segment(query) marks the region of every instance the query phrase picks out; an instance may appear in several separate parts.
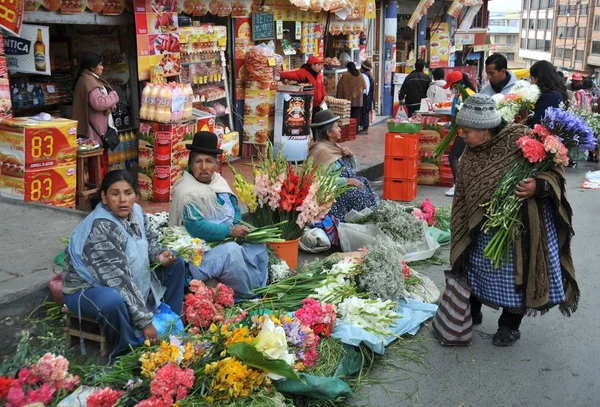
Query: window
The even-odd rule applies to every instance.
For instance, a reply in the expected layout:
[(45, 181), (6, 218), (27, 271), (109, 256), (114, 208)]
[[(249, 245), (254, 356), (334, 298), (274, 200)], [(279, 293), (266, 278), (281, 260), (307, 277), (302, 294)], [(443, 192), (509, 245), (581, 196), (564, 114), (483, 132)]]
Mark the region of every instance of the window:
[(536, 39), (536, 48), (534, 49), (542, 51), (544, 48), (544, 40), (542, 40), (538, 39), (537, 41)]
[(559, 7), (558, 14), (559, 16), (563, 16), (567, 15), (568, 10), (568, 6), (566, 5), (560, 5)]
[(573, 56), (573, 50), (571, 49), (564, 49), (564, 59), (569, 60), (571, 60)]
[(575, 5), (569, 5), (568, 8), (568, 14), (572, 16), (575, 16), (576, 14), (576, 10), (577, 6)]
[(580, 15), (583, 16), (587, 16), (588, 14), (588, 4), (582, 4), (580, 7)]
[(527, 39), (525, 38), (521, 38), (520, 47), (522, 49), (527, 49)]
[(527, 42), (527, 49), (531, 50), (535, 50), (535, 40), (533, 39), (528, 39)]
[(545, 40), (544, 48), (544, 52), (551, 52), (551, 41), (549, 40)]
[(533, 10), (537, 10), (539, 7), (539, 0), (531, 0), (531, 9)]
[(559, 26), (557, 29), (557, 33), (556, 34), (558, 39), (564, 38), (566, 34), (566, 27)]
[(549, 8), (554, 8), (555, 6), (555, 0), (549, 0)]
[(566, 33), (566, 37), (569, 38), (573, 38), (575, 35), (575, 27), (567, 27)]
[(600, 16), (596, 16), (594, 20), (594, 31), (596, 31), (596, 32), (600, 31)]
[(563, 58), (564, 49), (562, 48), (556, 48), (555, 51), (555, 57), (558, 58)]
[(533, 30), (535, 30), (536, 29), (537, 21), (536, 19), (530, 19), (529, 24), (529, 28)]
[(587, 30), (587, 27), (579, 27), (577, 37), (583, 39), (585, 39)]
[(540, 30), (544, 30), (546, 27), (546, 20), (544, 19), (538, 19), (538, 23), (537, 23), (539, 31)]
[(549, 19), (546, 21), (546, 25), (547, 29), (552, 30), (553, 28), (553, 19)]
[(505, 56), (508, 61), (513, 61), (515, 56), (515, 53), (506, 53)]
[(527, 1), (529, 0), (523, 0), (523, 10), (525, 10), (529, 7), (527, 7), (529, 2)]
[(593, 54), (600, 55), (600, 41), (592, 41), (592, 46), (591, 53)]
[(547, 9), (548, 7), (548, 0), (540, 0), (540, 9)]
[(527, 19), (523, 18), (522, 21), (522, 27), (524, 30), (527, 26)]
[(584, 57), (584, 51), (580, 50), (577, 50), (575, 56), (575, 60), (578, 61), (583, 61)]
[(518, 27), (518, 20), (508, 20), (507, 22), (507, 26), (512, 27)]
[(502, 43), (501, 39), (501, 35), (495, 35), (494, 38), (494, 44), (498, 44)]
[(506, 39), (505, 43), (509, 45), (513, 45), (516, 44), (516, 39), (517, 37), (513, 35), (508, 35), (505, 37)]

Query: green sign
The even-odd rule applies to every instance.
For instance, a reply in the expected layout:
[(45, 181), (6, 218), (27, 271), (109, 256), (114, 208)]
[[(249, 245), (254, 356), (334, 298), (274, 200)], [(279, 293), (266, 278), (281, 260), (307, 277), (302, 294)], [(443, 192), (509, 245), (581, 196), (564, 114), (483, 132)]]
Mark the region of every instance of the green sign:
[(252, 13), (252, 33), (253, 41), (260, 41), (274, 39), (274, 18), (273, 13), (262, 12), (258, 13)]

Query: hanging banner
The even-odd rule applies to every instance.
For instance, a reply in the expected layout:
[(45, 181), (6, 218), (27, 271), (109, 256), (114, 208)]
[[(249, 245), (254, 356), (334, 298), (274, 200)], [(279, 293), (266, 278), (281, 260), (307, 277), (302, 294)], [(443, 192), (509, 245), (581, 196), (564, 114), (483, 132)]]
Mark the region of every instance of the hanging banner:
[(449, 28), (448, 23), (444, 22), (434, 26), (431, 33), (430, 48), (430, 61), (429, 68), (448, 67), (449, 65), (450, 44), (449, 39)]
[(49, 28), (46, 26), (28, 25), (24, 24), (21, 28), (21, 33), (20, 37), (8, 35), (4, 37), (4, 45), (8, 71), (12, 73), (31, 73), (43, 75), (50, 75), (49, 40)]
[(24, 9), (25, 0), (16, 0), (6, 1), (2, 0), (2, 11), (0, 14), (0, 27), (17, 36), (20, 36), (22, 24)]
[(365, 3), (364, 17), (367, 18), (371, 19), (375, 19), (376, 17), (376, 7), (375, 0), (367, 0)]
[(410, 19), (407, 24), (410, 28), (414, 30), (421, 19), (428, 9), (433, 5), (435, 0), (420, 0), (420, 1)]

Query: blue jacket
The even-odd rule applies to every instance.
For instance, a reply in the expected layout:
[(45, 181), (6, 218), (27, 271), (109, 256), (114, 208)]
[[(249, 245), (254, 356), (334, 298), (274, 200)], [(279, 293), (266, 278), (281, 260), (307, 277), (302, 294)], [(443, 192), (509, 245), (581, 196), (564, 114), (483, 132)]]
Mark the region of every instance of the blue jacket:
[[(186, 229), (191, 236), (202, 239), (209, 242), (221, 241), (230, 236), (230, 229), (232, 224), (226, 223), (216, 223), (205, 219), (195, 210), (190, 208), (193, 213), (192, 214), (195, 220), (189, 218), (187, 214), (187, 210), (184, 211), (184, 219), (183, 223)], [(233, 194), (229, 196), (235, 212), (233, 224), (239, 223), (241, 216), (241, 210), (238, 204), (237, 199)], [(217, 193), (217, 202), (220, 206), (224, 204), (224, 200)]]
[(541, 94), (538, 100), (535, 105), (534, 110), (534, 115), (529, 119), (528, 123), (529, 127), (533, 128), (535, 124), (539, 124), (544, 117), (546, 110), (550, 107), (559, 107), (560, 103), (564, 102), (563, 98), (558, 91), (552, 90), (552, 91)]

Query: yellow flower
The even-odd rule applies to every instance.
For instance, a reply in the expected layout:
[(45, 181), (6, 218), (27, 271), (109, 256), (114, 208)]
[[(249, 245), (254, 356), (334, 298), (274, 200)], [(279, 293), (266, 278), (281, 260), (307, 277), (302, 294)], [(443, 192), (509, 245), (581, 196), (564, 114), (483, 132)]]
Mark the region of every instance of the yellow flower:
[(151, 345), (150, 341), (147, 339), (144, 341), (144, 345), (148, 347), (152, 346)]
[(260, 389), (260, 387), (270, 385), (270, 381), (264, 372), (260, 372), (252, 369), (242, 363), (234, 357), (229, 357), (206, 366), (205, 369), (205, 374), (210, 374), (215, 373), (212, 382), (212, 388), (211, 397), (215, 400), (224, 400), (248, 396), (253, 392)]
[(218, 330), (218, 328), (216, 324), (212, 323), (209, 328), (209, 332), (212, 333), (216, 333)]
[(193, 238), (192, 241), (194, 244), (199, 245), (201, 244), (201, 239), (197, 238)]

